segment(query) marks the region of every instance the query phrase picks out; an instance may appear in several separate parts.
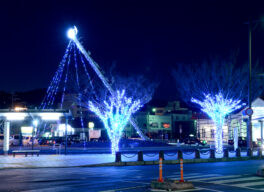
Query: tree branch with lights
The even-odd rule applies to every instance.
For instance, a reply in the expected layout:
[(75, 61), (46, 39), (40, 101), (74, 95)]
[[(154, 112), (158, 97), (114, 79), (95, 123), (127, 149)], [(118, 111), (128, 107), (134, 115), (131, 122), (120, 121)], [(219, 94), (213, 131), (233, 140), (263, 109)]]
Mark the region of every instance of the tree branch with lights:
[(110, 96), (109, 101), (104, 101), (103, 104), (93, 102), (89, 101), (89, 109), (97, 115), (102, 121), (104, 125), (112, 145), (111, 147), (112, 151), (112, 155), (113, 154), (120, 150), (118, 145), (121, 138), (123, 129), (124, 129), (128, 122), (132, 114), (139, 110), (139, 109), (142, 105), (141, 106), (141, 101), (139, 100), (132, 101), (132, 99), (125, 96), (125, 90), (121, 91), (116, 91), (114, 95), (115, 96)]
[[(248, 83), (248, 69), (246, 65), (238, 65), (233, 56), (233, 59), (225, 60), (218, 58), (213, 58), (208, 61), (202, 63), (189, 65), (183, 64), (179, 64), (173, 72), (173, 76), (175, 80), (177, 88), (182, 99), (188, 104), (193, 106), (193, 103), (198, 104), (203, 112), (205, 112), (214, 122), (216, 126), (215, 147), (217, 152), (223, 152), (223, 146), (222, 142), (223, 138), (223, 127), (226, 116), (232, 112), (240, 108), (244, 105), (241, 101), (246, 101), (247, 97)], [(259, 96), (263, 90), (262, 85), (258, 78), (254, 79), (253, 90), (254, 95), (253, 98)], [(253, 71), (253, 76), (257, 74), (256, 67)]]

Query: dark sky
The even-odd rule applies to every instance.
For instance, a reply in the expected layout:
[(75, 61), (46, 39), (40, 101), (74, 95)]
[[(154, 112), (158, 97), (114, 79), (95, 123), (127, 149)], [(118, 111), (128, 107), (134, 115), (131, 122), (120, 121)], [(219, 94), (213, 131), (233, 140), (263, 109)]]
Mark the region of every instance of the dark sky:
[[(264, 18), (264, 1), (251, 1), (184, 0), (180, 1), (174, 0), (149, 0), (127, 0), (113, 1), (107, 0), (103, 1), (97, 0), (93, 1), (85, 0), (60, 1), (56, 0), (50, 1), (45, 0), (21, 1), (1, 1), (0, 7), (1, 29), (0, 63), (1, 67), (0, 80), (0, 90), (11, 91), (23, 91), (38, 88), (46, 88), (55, 72), (62, 57), (69, 40), (66, 35), (67, 29), (75, 24), (78, 28), (81, 40), (86, 49), (90, 51), (93, 57), (106, 72), (114, 61), (116, 64), (117, 70), (124, 75), (136, 73), (144, 74), (148, 77), (161, 80), (160, 93), (165, 99), (170, 92), (166, 84), (172, 80), (170, 71), (178, 63), (186, 63), (199, 62), (213, 55), (228, 57), (232, 51), (239, 50), (240, 62), (247, 62), (248, 28), (244, 23), (250, 18), (254, 20)], [(264, 27), (260, 24), (253, 32), (253, 61), (259, 59), (262, 64), (264, 60)]]

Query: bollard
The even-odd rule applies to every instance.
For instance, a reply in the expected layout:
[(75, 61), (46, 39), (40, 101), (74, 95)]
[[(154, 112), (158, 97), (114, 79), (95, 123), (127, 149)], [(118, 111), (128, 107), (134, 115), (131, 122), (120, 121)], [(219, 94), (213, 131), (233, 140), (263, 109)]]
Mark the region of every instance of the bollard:
[(261, 157), (262, 157), (262, 150), (261, 146), (258, 150), (258, 156)]
[(158, 182), (163, 182), (164, 181), (162, 175), (162, 158), (159, 158), (159, 177)]
[(228, 149), (224, 149), (224, 158), (228, 158), (229, 156), (229, 150)]
[(195, 157), (196, 159), (200, 159), (200, 150), (199, 149), (195, 149)]
[(180, 159), (180, 167), (181, 177), (180, 182), (184, 182), (183, 173), (183, 159)]
[(214, 149), (210, 149), (210, 158), (214, 159), (215, 157), (215, 150)]
[(178, 150), (178, 159), (183, 159), (183, 152), (180, 150)]
[(162, 158), (162, 160), (166, 160), (164, 158), (164, 151), (160, 151), (159, 154), (159, 158)]
[(253, 152), (251, 148), (248, 148), (247, 151), (247, 155), (248, 157), (252, 157), (253, 156)]
[(236, 150), (236, 157), (241, 157), (241, 150), (242, 149), (238, 148)]
[(143, 160), (144, 162), (143, 157), (143, 153), (144, 152), (140, 151), (138, 153), (138, 161), (142, 162)]
[(116, 157), (115, 162), (121, 162), (121, 152), (116, 152)]

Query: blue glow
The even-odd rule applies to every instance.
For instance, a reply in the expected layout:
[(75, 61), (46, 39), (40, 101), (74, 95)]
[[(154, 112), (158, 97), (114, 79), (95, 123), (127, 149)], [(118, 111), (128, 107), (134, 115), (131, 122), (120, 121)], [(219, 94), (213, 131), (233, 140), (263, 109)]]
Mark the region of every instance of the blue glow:
[(58, 69), (55, 74), (47, 90), (47, 92), (40, 106), (41, 110), (42, 109), (50, 108), (53, 103), (55, 99), (55, 95), (57, 94), (58, 87), (61, 80), (62, 75), (65, 64), (70, 57), (70, 56), (69, 52), (70, 54), (72, 47), (73, 44), (72, 41), (70, 41), (67, 47), (64, 55), (62, 60), (59, 65)]
[(74, 28), (70, 28), (67, 33), (68, 38), (72, 39), (76, 38), (76, 36), (78, 32), (77, 28), (76, 27), (75, 25)]
[[(79, 93), (80, 91), (80, 85), (79, 80), (78, 69), (78, 65), (76, 55), (76, 48), (77, 48), (75, 44), (74, 55), (75, 67), (76, 77), (76, 81), (78, 88)], [(84, 133), (83, 115), (82, 108), (82, 107), (80, 109), (80, 113), (81, 125)], [(81, 106), (81, 104), (80, 93), (78, 96), (78, 105)]]
[(222, 137), (224, 121), (226, 116), (227, 115), (233, 111), (234, 111), (240, 108), (246, 104), (239, 104), (242, 102), (239, 100), (228, 99), (223, 96), (221, 92), (220, 91), (217, 95), (213, 96), (209, 94), (204, 94), (206, 98), (202, 101), (192, 98), (191, 101), (200, 105), (202, 110), (203, 111), (210, 116), (216, 125), (215, 147), (217, 152), (219, 153), (223, 151), (223, 142), (222, 144), (223, 139)]
[(121, 91), (123, 92), (118, 91), (115, 93), (110, 97), (108, 103), (106, 100), (101, 107), (99, 104), (95, 104), (90, 101), (89, 102), (89, 109), (93, 112), (102, 120), (107, 131), (107, 132), (112, 144), (111, 148), (112, 150), (112, 154), (115, 154), (118, 150), (119, 152), (119, 146), (118, 146), (120, 139), (122, 135), (122, 132), (129, 120), (132, 114), (136, 112), (142, 106), (140, 100), (132, 101), (132, 99), (125, 96), (125, 90)]
[(60, 108), (62, 109), (64, 101), (65, 93), (66, 88), (68, 80), (69, 66), (70, 66), (71, 58), (69, 57), (67, 65), (66, 73), (64, 81), (63, 94), (62, 92), (61, 104)]

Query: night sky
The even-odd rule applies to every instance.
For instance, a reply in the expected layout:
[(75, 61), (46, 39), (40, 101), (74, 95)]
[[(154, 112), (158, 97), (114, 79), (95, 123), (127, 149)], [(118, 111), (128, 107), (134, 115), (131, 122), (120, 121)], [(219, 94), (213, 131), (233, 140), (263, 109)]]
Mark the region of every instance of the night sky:
[[(98, 0), (94, 1), (85, 0), (59, 1), (52, 1), (1, 1), (0, 9), (1, 27), (0, 33), (1, 37), (0, 56), (1, 73), (0, 78), (0, 90), (9, 91), (25, 91), (40, 88), (47, 88), (59, 64), (69, 40), (66, 35), (67, 29), (75, 24), (79, 30), (78, 36), (86, 49), (90, 51), (93, 58), (107, 72), (112, 64), (116, 63), (116, 70), (123, 75), (142, 74), (151, 79), (160, 80), (159, 97), (168, 98), (173, 94), (173, 83), (170, 87), (166, 86), (172, 81), (171, 70), (179, 63), (189, 63), (200, 62), (209, 57), (216, 55), (224, 58), (229, 57), (233, 51), (239, 51), (239, 62), (243, 63), (247, 62), (248, 46), (248, 27), (245, 23), (248, 19), (257, 20), (264, 19), (264, 1), (237, 1), (207, 0), (182, 1), (170, 0), (150, 1), (144, 0), (102, 1)], [(258, 25), (254, 31), (252, 41), (253, 63), (258, 59), (264, 67), (264, 25)]]

